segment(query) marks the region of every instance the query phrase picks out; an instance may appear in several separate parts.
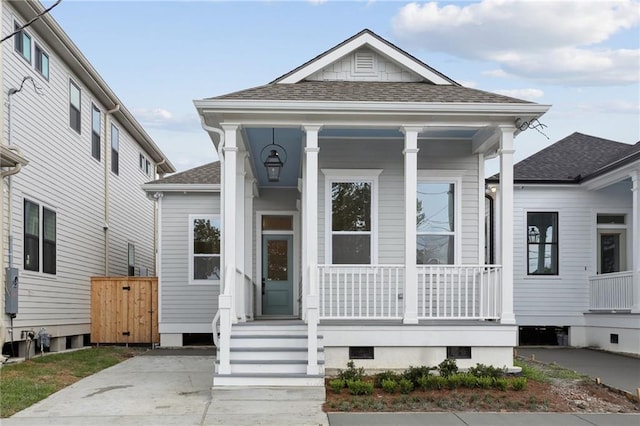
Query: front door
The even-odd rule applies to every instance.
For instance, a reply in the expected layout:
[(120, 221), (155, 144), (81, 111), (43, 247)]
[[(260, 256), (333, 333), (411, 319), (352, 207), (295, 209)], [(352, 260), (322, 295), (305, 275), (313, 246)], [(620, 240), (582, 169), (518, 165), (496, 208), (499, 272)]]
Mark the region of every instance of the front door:
[(292, 235), (263, 235), (262, 240), (262, 252), (263, 256), (262, 267), (262, 315), (293, 315), (293, 286)]
[(602, 274), (618, 272), (626, 270), (626, 230), (622, 229), (598, 229), (598, 273)]

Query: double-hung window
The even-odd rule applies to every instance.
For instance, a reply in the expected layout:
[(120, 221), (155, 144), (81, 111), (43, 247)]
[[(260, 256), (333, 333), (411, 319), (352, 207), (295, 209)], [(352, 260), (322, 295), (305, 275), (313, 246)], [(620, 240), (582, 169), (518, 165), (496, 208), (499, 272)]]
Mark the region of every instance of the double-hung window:
[(111, 127), (111, 171), (118, 176), (119, 172), (119, 131), (117, 127), (112, 124)]
[(418, 179), (417, 191), (416, 228), (417, 255), (416, 264), (455, 264), (458, 260), (457, 247), (459, 243), (459, 198), (460, 178), (450, 177), (437, 177), (439, 173), (445, 175), (453, 173), (420, 171)]
[(81, 133), (81, 90), (74, 82), (70, 80), (69, 83), (69, 104), (70, 126), (73, 129), (79, 134)]
[(559, 271), (558, 264), (558, 212), (527, 212), (527, 255), (528, 275), (558, 275)]
[(100, 161), (101, 155), (101, 112), (96, 105), (92, 105), (92, 155), (96, 160)]
[(376, 226), (377, 182), (380, 171), (376, 170), (356, 170), (352, 171), (336, 170), (322, 170), (326, 176), (327, 216), (330, 225), (327, 237), (327, 259), (331, 259), (331, 264), (371, 264), (376, 262)]
[(221, 273), (220, 255), (221, 239), (221, 228), (219, 216), (209, 215), (189, 215), (189, 256), (190, 260), (189, 271), (189, 282), (196, 284), (200, 283), (204, 284), (214, 282), (219, 282)]
[[(31, 64), (31, 36), (23, 30), (20, 30), (14, 37), (14, 47), (15, 51), (19, 52), (25, 60)], [(14, 30), (18, 30), (22, 27), (17, 23), (14, 23)]]
[(49, 57), (47, 53), (37, 44), (35, 44), (35, 68), (45, 79), (49, 80)]
[(31, 201), (24, 199), (24, 269), (30, 271), (41, 271), (48, 274), (56, 274), (56, 212), (50, 209)]

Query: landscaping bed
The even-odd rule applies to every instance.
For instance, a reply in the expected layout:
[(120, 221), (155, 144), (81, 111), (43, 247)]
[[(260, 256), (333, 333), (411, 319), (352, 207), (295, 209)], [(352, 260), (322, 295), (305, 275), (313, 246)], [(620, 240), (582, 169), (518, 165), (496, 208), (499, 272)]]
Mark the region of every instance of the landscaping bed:
[[(473, 373), (444, 372), (446, 377), (438, 377), (439, 369), (423, 367), (411, 368), (403, 373), (405, 388), (401, 389), (399, 382), (394, 388), (388, 380), (386, 390), (382, 388), (383, 376), (365, 376), (363, 371), (352, 365), (338, 375), (345, 378), (344, 388), (340, 389), (336, 379), (326, 379), (327, 397), (323, 409), (328, 412), (346, 411), (357, 412), (434, 412), (439, 411), (536, 412), (640, 413), (640, 404), (628, 396), (597, 384), (587, 377), (555, 365), (545, 365), (518, 358), (515, 364), (523, 368), (523, 373), (518, 377), (511, 377), (495, 369), (475, 371), (475, 376), (482, 377), (483, 373), (496, 375), (488, 379), (472, 379)], [(419, 379), (418, 375), (429, 370), (439, 378)], [(353, 382), (359, 375), (362, 382), (370, 385), (358, 385)], [(524, 386), (512, 384), (525, 378)], [(413, 390), (406, 382), (413, 377)], [(370, 390), (370, 394), (353, 395), (352, 393), (365, 393)], [(396, 376), (396, 382), (402, 381), (402, 376)], [(350, 389), (347, 384), (348, 380), (352, 380)]]

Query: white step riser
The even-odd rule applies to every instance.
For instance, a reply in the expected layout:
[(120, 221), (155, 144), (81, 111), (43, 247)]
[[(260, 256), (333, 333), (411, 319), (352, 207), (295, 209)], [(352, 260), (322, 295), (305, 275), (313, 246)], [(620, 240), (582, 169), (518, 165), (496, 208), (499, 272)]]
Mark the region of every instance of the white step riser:
[(287, 386), (292, 387), (299, 386), (324, 386), (324, 378), (289, 378), (285, 377), (279, 378), (249, 377), (219, 376), (215, 375), (213, 385), (216, 386), (245, 386), (243, 387), (260, 386), (278, 387)]
[(305, 336), (309, 333), (306, 327), (295, 328), (281, 327), (280, 328), (263, 326), (257, 327), (238, 327), (234, 325), (232, 332), (234, 335), (239, 334), (288, 334), (303, 335)]
[[(241, 351), (239, 352), (233, 351), (230, 358), (232, 361), (237, 360), (293, 360), (304, 361), (308, 360), (306, 351), (294, 352), (270, 351), (266, 350), (257, 352), (253, 351), (250, 352), (246, 351)], [(324, 352), (318, 352), (318, 360), (324, 360)]]
[(307, 370), (307, 364), (231, 364), (231, 374), (250, 374), (265, 373), (280, 374), (284, 375), (289, 374), (305, 374)]
[(307, 348), (307, 339), (297, 339), (275, 337), (276, 338), (231, 338), (231, 348), (240, 347), (266, 348), (279, 347)]

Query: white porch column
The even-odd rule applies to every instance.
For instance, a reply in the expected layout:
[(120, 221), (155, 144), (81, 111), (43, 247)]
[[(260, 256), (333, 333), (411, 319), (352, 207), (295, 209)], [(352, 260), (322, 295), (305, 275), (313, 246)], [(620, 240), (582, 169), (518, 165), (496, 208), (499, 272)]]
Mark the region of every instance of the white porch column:
[(245, 214), (245, 202), (244, 198), (245, 182), (245, 159), (248, 153), (237, 151), (236, 157), (236, 202), (235, 245), (236, 250), (235, 259), (236, 269), (242, 272), (242, 274), (236, 273), (235, 292), (235, 301), (236, 321), (246, 322), (245, 297), (245, 270), (244, 268), (245, 248), (244, 244), (245, 240), (245, 224), (244, 220)]
[(405, 143), (403, 152), (404, 156), (404, 186), (405, 204), (404, 208), (405, 214), (405, 262), (404, 311), (403, 324), (418, 324), (418, 297), (417, 278), (416, 255), (417, 244), (416, 227), (417, 201), (417, 154), (419, 150), (417, 147), (417, 138), (418, 134), (422, 129), (418, 127), (404, 127), (400, 130), (405, 134)]
[(306, 133), (305, 150), (305, 168), (304, 172), (305, 188), (303, 211), (303, 217), (305, 240), (305, 257), (303, 261), (304, 285), (307, 289), (306, 318), (308, 329), (308, 356), (307, 375), (319, 375), (317, 351), (317, 330), (319, 319), (318, 309), (319, 304), (317, 276), (318, 254), (318, 221), (317, 217), (318, 211), (318, 133), (321, 126), (304, 126), (303, 128)]
[(223, 290), (219, 297), (220, 329), (220, 335), (218, 353), (219, 364), (218, 369), (218, 374), (230, 374), (230, 336), (232, 323), (238, 321), (235, 312), (234, 300), (236, 269), (236, 248), (235, 244), (236, 222), (236, 180), (237, 158), (237, 125), (222, 125), (225, 139), (223, 150), (224, 160), (222, 170), (222, 226), (222, 258), (224, 262), (221, 266), (221, 281), (224, 285)]
[(513, 145), (514, 134), (515, 128), (511, 126), (500, 126), (500, 195), (500, 260), (502, 267), (502, 274), (501, 317), (500, 322), (504, 324), (515, 324), (515, 316), (513, 310), (513, 300), (514, 294), (513, 290), (514, 258), (513, 254), (514, 246), (513, 195), (513, 156), (514, 152)]
[(632, 313), (640, 313), (640, 170), (637, 170), (631, 173), (632, 185), (632, 206), (633, 248), (632, 246), (633, 254), (632, 262), (633, 272), (633, 302), (631, 310)]

